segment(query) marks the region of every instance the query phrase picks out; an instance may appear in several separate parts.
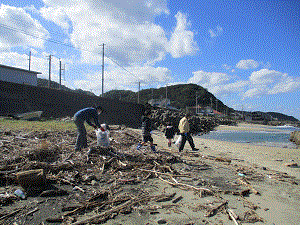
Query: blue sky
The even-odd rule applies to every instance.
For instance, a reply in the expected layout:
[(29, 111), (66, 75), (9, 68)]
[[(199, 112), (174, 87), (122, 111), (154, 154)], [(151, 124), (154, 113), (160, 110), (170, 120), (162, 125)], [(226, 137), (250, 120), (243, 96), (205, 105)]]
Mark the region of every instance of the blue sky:
[(118, 1), (80, 0), (0, 0), (0, 64), (28, 69), (28, 55), (31, 50), (31, 69), (42, 73), (39, 77), (48, 78), (48, 55), (52, 55), (52, 66), (51, 79), (58, 82), (59, 58), (64, 65), (63, 84), (69, 87), (92, 91), (97, 95), (102, 92), (102, 44), (105, 44), (105, 55), (104, 92), (114, 89), (123, 89), (137, 91), (139, 81), (142, 88), (153, 88), (182, 83), (195, 83), (206, 88), (225, 104), (237, 110), (260, 111), (272, 111), (284, 113), (300, 119), (299, 101), (300, 93), (299, 61), (300, 57), (300, 2), (291, 0), (271, 0), (244, 1), (212, 0), (200, 1), (190, 0), (182, 1), (148, 0), (144, 1), (138, 0)]

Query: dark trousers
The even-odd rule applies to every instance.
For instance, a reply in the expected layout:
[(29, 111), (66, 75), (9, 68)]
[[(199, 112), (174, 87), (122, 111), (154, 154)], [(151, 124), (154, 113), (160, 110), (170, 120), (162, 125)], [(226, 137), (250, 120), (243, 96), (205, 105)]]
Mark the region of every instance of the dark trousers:
[(181, 137), (182, 135), (182, 140), (179, 148), (179, 152), (181, 152), (183, 149), (185, 145), (186, 141), (187, 139), (192, 149), (196, 148), (195, 147), (193, 140), (190, 134), (191, 133), (185, 133), (187, 134), (183, 133), (180, 133)]
[(74, 121), (77, 128), (78, 135), (77, 136), (75, 148), (76, 151), (82, 150), (80, 149), (85, 148), (87, 147), (87, 136), (86, 138), (87, 133), (84, 125), (84, 121), (78, 120), (75, 118)]

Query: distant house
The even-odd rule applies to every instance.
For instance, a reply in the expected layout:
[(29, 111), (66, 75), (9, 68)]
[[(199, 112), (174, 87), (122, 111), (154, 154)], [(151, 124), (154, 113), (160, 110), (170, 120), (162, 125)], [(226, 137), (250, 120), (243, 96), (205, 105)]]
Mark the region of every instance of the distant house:
[(0, 80), (3, 81), (14, 83), (25, 84), (36, 86), (37, 86), (37, 74), (42, 74), (39, 72), (31, 71), (14, 67), (3, 65), (0, 64)]
[(163, 108), (166, 108), (172, 110), (176, 110), (174, 111), (180, 110), (176, 108), (171, 106), (170, 103), (170, 99), (162, 98), (160, 99), (152, 99), (147, 102), (152, 106)]
[(163, 98), (165, 99), (152, 99), (148, 101), (149, 104), (153, 106), (162, 107), (166, 108), (166, 107), (170, 106), (170, 99)]
[(223, 116), (225, 115), (220, 112), (216, 110), (213, 110), (213, 114), (219, 116)]
[(209, 106), (203, 107), (199, 105), (196, 107), (194, 106), (189, 108), (190, 112), (192, 112), (199, 115), (212, 115), (214, 114), (214, 110), (210, 107)]

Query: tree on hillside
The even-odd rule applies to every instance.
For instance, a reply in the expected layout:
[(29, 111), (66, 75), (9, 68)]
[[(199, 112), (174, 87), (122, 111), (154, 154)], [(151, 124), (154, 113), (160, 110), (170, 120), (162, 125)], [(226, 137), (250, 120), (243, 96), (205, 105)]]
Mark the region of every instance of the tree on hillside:
[[(171, 106), (182, 109), (184, 109), (187, 107), (192, 107), (196, 105), (196, 96), (198, 96), (197, 101), (199, 106), (205, 107), (206, 106), (211, 106), (211, 102), (213, 103), (212, 106), (215, 110), (217, 105), (218, 111), (224, 112), (226, 111), (230, 112), (234, 111), (234, 110), (226, 106), (219, 100), (217, 100), (215, 96), (209, 92), (204, 88), (198, 85), (194, 84), (177, 84), (179, 85), (174, 85), (166, 87), (162, 87), (157, 89), (144, 89), (139, 92), (140, 102), (142, 104), (146, 104), (149, 100), (154, 99), (161, 99), (165, 98), (167, 93), (167, 98), (170, 99)], [(137, 92), (118, 90), (114, 90), (112, 91), (106, 92), (104, 96), (107, 98), (120, 99), (121, 95), (121, 100), (126, 101), (133, 102), (137, 102), (138, 96)]]

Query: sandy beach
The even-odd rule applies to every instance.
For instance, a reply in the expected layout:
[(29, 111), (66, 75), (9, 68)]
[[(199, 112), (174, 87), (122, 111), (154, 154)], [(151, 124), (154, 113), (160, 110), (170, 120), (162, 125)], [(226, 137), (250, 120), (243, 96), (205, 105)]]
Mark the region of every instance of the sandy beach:
[[(291, 184), (300, 178), (300, 168), (297, 166), (293, 167), (289, 167), (284, 164), (289, 163), (295, 163), (300, 164), (300, 153), (299, 149), (278, 148), (276, 147), (257, 146), (247, 143), (236, 143), (204, 139), (199, 136), (193, 138), (196, 145), (199, 150), (200, 155), (205, 162), (213, 166), (215, 171), (219, 170), (222, 173), (227, 171), (224, 166), (227, 163), (216, 163), (213, 159), (216, 157), (231, 160), (230, 167), (236, 167), (240, 166), (249, 168), (249, 174), (256, 173), (262, 176), (263, 180), (250, 180), (252, 187), (260, 192), (260, 195), (251, 194), (245, 199), (259, 207), (256, 211), (257, 215), (263, 218), (263, 222), (256, 222), (256, 224), (300, 224), (300, 191), (298, 184)], [(216, 130), (251, 130), (261, 130), (268, 131), (271, 127), (260, 125), (241, 124), (237, 126), (219, 126)], [(199, 216), (205, 218), (203, 224), (234, 224), (234, 222), (229, 220), (222, 215), (217, 215), (217, 219), (207, 219), (200, 213), (185, 211), (196, 217)], [(160, 149), (164, 150), (168, 149), (167, 144), (162, 133), (155, 131), (153, 135), (155, 141)], [(232, 199), (232, 196), (221, 197), (228, 200), (230, 205), (238, 214), (242, 214), (243, 209), (239, 206), (241, 199), (237, 198)], [(193, 204), (193, 201), (188, 200), (193, 192), (187, 192), (181, 191), (187, 204)], [(287, 180), (283, 179), (275, 179), (277, 173), (287, 177)], [(175, 152), (179, 151), (177, 146), (172, 146), (168, 151)], [(182, 157), (191, 160), (198, 160), (192, 157), (186, 156), (183, 152)], [(210, 197), (199, 200), (207, 202), (214, 200)], [(190, 153), (190, 146), (186, 142), (185, 150)], [(164, 191), (170, 191), (177, 188), (169, 186)], [(221, 177), (226, 178), (227, 174), (222, 174)], [(194, 224), (201, 224), (196, 221)], [(228, 174), (229, 177), (234, 174)], [(186, 224), (180, 222), (177, 224)], [(241, 224), (249, 224), (244, 222)]]
[[(38, 131), (26, 133), (20, 138), (15, 131), (6, 131), (6, 139), (2, 141), (3, 150), (5, 146), (13, 146), (14, 152), (8, 151), (2, 151), (4, 156), (13, 156), (21, 153), (24, 143), (31, 144), (27, 149), (43, 149), (35, 153), (47, 151), (51, 157), (61, 155), (64, 164), (47, 164), (37, 161), (27, 161), (25, 170), (36, 168), (54, 169), (59, 165), (63, 168), (69, 164), (72, 169), (64, 170), (63, 179), (55, 184), (57, 188), (67, 191), (69, 195), (48, 197), (30, 196), (24, 200), (14, 202), (0, 208), (0, 224), (48, 224), (47, 219), (52, 218), (62, 221), (53, 224), (89, 224), (92, 218), (97, 217), (103, 213), (108, 214), (103, 224), (110, 225), (146, 225), (165, 224), (169, 225), (244, 224), (296, 225), (300, 224), (300, 170), (299, 166), (290, 167), (285, 164), (292, 163), (299, 165), (299, 149), (282, 148), (253, 145), (249, 143), (236, 143), (206, 139), (201, 136), (194, 136), (194, 141), (199, 151), (193, 152), (187, 142), (183, 151), (179, 154), (177, 146), (168, 147), (166, 138), (162, 132), (155, 130), (152, 135), (157, 149), (157, 154), (152, 152), (149, 145), (137, 150), (137, 146), (141, 139), (141, 130), (116, 126), (111, 131), (111, 143), (119, 157), (104, 154), (102, 147), (96, 152), (96, 137), (93, 130), (89, 130), (89, 143), (94, 149), (95, 153), (88, 156), (86, 150), (70, 154), (76, 132), (50, 132)], [(215, 129), (220, 130), (244, 129), (265, 131), (273, 128), (255, 125), (240, 124), (236, 126), (220, 126)], [(86, 211), (86, 206), (93, 195), (106, 190), (110, 198), (104, 202), (91, 201), (96, 207)], [(16, 187), (13, 183), (9, 185), (4, 183), (0, 190), (2, 194), (12, 193)], [(50, 143), (56, 143), (57, 139), (64, 140), (61, 154), (55, 152)], [(82, 174), (82, 181), (72, 181), (65, 183), (67, 178), (77, 175), (80, 170)], [(43, 137), (48, 134), (47, 142), (41, 142), (35, 137)], [(24, 210), (15, 215), (10, 213), (16, 210)], [(84, 181), (83, 177), (91, 177), (91, 181)], [(72, 205), (78, 212), (69, 211)], [(126, 199), (118, 204), (117, 198)], [(157, 196), (162, 196), (158, 202)], [(49, 178), (54, 178), (51, 173)], [(30, 212), (35, 209), (35, 213)], [(68, 209), (66, 213), (63, 209)]]

